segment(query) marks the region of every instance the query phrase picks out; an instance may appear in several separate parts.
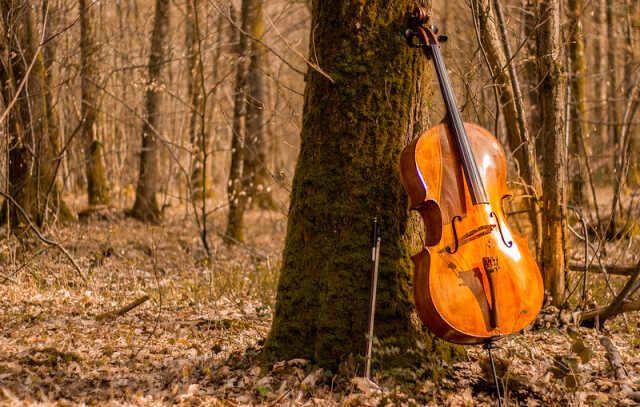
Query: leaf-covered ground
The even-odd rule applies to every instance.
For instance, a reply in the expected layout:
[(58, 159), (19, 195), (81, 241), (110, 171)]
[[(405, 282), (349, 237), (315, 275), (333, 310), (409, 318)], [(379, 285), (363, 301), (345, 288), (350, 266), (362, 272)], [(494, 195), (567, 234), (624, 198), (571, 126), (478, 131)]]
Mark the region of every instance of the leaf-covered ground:
[[(324, 372), (303, 359), (264, 364), (258, 356), (270, 326), (276, 288), (278, 265), (286, 224), (283, 214), (250, 211), (247, 218), (247, 244), (228, 248), (216, 234), (224, 228), (224, 217), (213, 217), (211, 226), (213, 263), (208, 263), (192, 219), (181, 210), (167, 213), (163, 226), (149, 226), (128, 218), (113, 209), (95, 213), (79, 223), (47, 231), (47, 236), (60, 242), (77, 261), (86, 277), (86, 283), (57, 248), (43, 246), (34, 236), (3, 237), (0, 244), (0, 405), (141, 405), (230, 406), (253, 405), (273, 406), (446, 405), (495, 405), (485, 350), (475, 347), (467, 347), (468, 361), (440, 367), (441, 374), (404, 375), (404, 379), (395, 378), (380, 365), (373, 373), (379, 389), (351, 376), (358, 371), (347, 362), (339, 372)], [(640, 391), (640, 339), (637, 314), (614, 320), (609, 332), (601, 333), (560, 322), (550, 309), (534, 330), (502, 341), (495, 351), (500, 376), (506, 390), (508, 405), (544, 406), (555, 405), (634, 405), (634, 392)], [(616, 380), (599, 339), (602, 335), (609, 336), (620, 351), (628, 377)], [(114, 312), (146, 294), (150, 299), (120, 316)]]

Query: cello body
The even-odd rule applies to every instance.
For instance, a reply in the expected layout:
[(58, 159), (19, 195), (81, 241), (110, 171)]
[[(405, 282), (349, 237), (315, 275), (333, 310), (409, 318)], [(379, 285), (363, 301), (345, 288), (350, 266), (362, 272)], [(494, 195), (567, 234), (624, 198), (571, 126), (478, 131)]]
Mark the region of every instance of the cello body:
[[(425, 227), (424, 249), (412, 257), (414, 264), (414, 298), (417, 311), (424, 325), (438, 336), (453, 343), (472, 344), (488, 342), (521, 330), (534, 320), (542, 305), (544, 290), (542, 278), (535, 260), (529, 250), (526, 240), (513, 234), (505, 220), (502, 202), (509, 193), (506, 182), (507, 167), (505, 153), (499, 142), (485, 129), (475, 124), (463, 123), (455, 96), (442, 60), (438, 41), (446, 40), (445, 36), (435, 37), (436, 27), (425, 27), (428, 17), (424, 9), (418, 8), (411, 18), (410, 28), (405, 35), (412, 46), (422, 48), (426, 56), (433, 61), (447, 111), (446, 119), (412, 141), (402, 152), (400, 160), (400, 173), (403, 186), (409, 197), (410, 208), (420, 213)], [(418, 45), (412, 42), (416, 36), (419, 41)]]
[[(414, 298), (416, 307), (423, 324), (438, 336), (453, 343), (468, 344), (482, 343), (489, 339), (519, 331), (533, 321), (541, 308), (544, 291), (542, 279), (535, 260), (529, 251), (526, 240), (513, 234), (506, 223), (501, 200), (509, 194), (506, 184), (506, 161), (503, 149), (494, 137), (485, 129), (474, 124), (464, 124), (490, 200), (489, 204), (473, 204), (466, 183), (448, 124), (443, 122), (427, 131), (406, 147), (401, 156), (400, 164), (402, 184), (409, 196), (410, 207), (420, 213), (424, 222), (426, 247), (412, 258), (414, 265)], [(446, 248), (455, 248), (454, 224), (459, 246), (455, 253), (449, 253)], [(497, 270), (488, 271), (487, 262), (497, 263)], [(495, 324), (491, 323), (496, 311)]]

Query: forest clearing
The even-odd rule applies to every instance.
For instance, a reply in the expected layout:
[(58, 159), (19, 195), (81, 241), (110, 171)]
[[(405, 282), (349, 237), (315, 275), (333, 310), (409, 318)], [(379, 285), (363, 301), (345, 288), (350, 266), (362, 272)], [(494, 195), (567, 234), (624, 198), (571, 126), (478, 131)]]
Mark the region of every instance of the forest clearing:
[(633, 0), (0, 0), (0, 406), (197, 406), (640, 406), (640, 135), (637, 114), (640, 104), (640, 2)]

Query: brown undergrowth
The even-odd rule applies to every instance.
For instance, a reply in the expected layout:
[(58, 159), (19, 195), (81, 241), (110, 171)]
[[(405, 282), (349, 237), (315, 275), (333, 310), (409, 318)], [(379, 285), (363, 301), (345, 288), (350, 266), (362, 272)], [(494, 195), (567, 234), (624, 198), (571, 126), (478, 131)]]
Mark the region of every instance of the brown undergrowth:
[[(382, 387), (378, 390), (350, 378), (357, 373), (358, 360), (344, 363), (339, 372), (325, 372), (300, 359), (265, 365), (258, 356), (271, 322), (277, 279), (278, 264), (286, 227), (286, 216), (276, 212), (254, 211), (247, 213), (247, 244), (227, 247), (215, 232), (224, 230), (224, 216), (215, 214), (211, 217), (213, 263), (207, 260), (191, 218), (180, 207), (167, 212), (162, 226), (149, 226), (124, 216), (121, 211), (109, 210), (97, 212), (77, 224), (68, 224), (47, 232), (66, 247), (87, 275), (87, 283), (83, 283), (65, 257), (53, 248), (45, 248), (32, 236), (4, 238), (0, 243), (0, 405), (141, 405), (229, 406), (252, 405), (330, 406), (389, 405), (494, 405), (485, 352), (480, 348), (467, 348), (470, 361), (440, 367), (440, 375), (424, 372), (397, 374), (375, 364), (375, 379)], [(629, 392), (640, 391), (638, 316), (614, 319), (609, 334), (620, 350), (629, 378), (615, 380), (596, 332), (547, 317), (535, 330), (501, 341), (497, 350), (498, 370), (506, 390), (508, 405), (544, 406), (553, 405), (633, 405)], [(99, 319), (145, 295), (151, 299), (123, 314)], [(376, 354), (387, 356), (398, 350), (379, 345)]]

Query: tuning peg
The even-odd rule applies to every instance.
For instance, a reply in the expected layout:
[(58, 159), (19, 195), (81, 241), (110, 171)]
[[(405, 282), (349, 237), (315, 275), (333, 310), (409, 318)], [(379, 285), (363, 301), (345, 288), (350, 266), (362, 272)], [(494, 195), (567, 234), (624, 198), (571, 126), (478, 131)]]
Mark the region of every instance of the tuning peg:
[(414, 42), (414, 38), (416, 37), (416, 31), (410, 28), (409, 28), (404, 32), (404, 36), (408, 45), (411, 47), (416, 48), (422, 48), (423, 46), (422, 44)]
[(409, 40), (410, 39), (415, 35), (415, 31), (413, 29), (409, 28), (407, 28), (404, 32), (403, 36), (404, 34), (405, 39)]
[(442, 35), (438, 36), (438, 41), (441, 42), (446, 42), (448, 40), (448, 36), (446, 35)]

